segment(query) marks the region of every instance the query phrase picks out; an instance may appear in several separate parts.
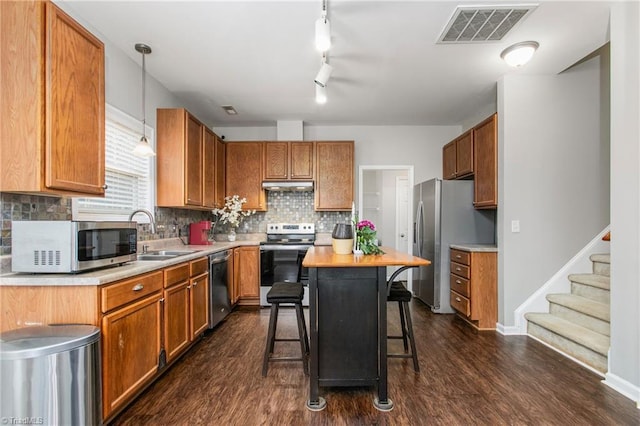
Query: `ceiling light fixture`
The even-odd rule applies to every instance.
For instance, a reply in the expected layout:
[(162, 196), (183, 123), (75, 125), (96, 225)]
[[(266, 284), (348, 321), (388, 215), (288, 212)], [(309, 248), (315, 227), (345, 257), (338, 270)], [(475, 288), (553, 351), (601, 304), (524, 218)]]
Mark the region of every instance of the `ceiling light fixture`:
[(142, 122), (142, 126), (143, 134), (140, 140), (136, 145), (133, 152), (134, 155), (142, 157), (151, 157), (156, 155), (146, 137), (146, 109), (145, 105), (146, 101), (146, 95), (145, 91), (146, 83), (146, 76), (145, 55), (152, 52), (151, 48), (146, 44), (138, 43), (135, 46), (135, 50), (142, 54), (142, 113), (143, 117)]
[(523, 42), (517, 43), (503, 50), (500, 56), (507, 64), (513, 67), (519, 67), (527, 63), (532, 57), (539, 46), (539, 43), (532, 41), (527, 41)]
[(223, 105), (222, 108), (228, 115), (236, 115), (238, 114), (234, 107), (230, 105)]
[(323, 7), (322, 14), (320, 18), (316, 20), (315, 25), (315, 44), (318, 51), (323, 52), (328, 51), (331, 46), (331, 42), (330, 23), (327, 17), (327, 1), (323, 0)]
[(324, 104), (327, 102), (327, 98), (326, 87), (316, 84), (315, 87), (315, 99), (316, 103), (320, 104)]
[(322, 87), (325, 87), (328, 81), (333, 70), (333, 67), (326, 62), (327, 59), (326, 54), (323, 54), (322, 63), (321, 67), (314, 80), (316, 84)]

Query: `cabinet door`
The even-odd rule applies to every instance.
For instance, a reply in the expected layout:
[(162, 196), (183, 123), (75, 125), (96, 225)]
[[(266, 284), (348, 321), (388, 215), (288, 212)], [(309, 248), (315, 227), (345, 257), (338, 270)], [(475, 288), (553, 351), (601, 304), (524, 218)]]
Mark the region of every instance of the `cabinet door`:
[(186, 197), (185, 204), (190, 205), (199, 206), (203, 206), (203, 166), (202, 162), (203, 154), (203, 125), (188, 113), (187, 120), (187, 126), (186, 133), (187, 139), (185, 143), (186, 178), (185, 185), (185, 193)]
[(204, 157), (203, 162), (203, 206), (211, 208), (215, 207), (216, 201), (216, 165), (217, 165), (215, 156), (216, 152), (216, 140), (215, 135), (212, 131), (205, 127), (204, 126), (203, 153)]
[(131, 304), (102, 318), (102, 368), (103, 390), (103, 406), (104, 418), (127, 402), (132, 396), (155, 376), (157, 372), (161, 347), (161, 293), (159, 292), (149, 297)]
[(290, 168), (289, 166), (290, 179), (295, 180), (311, 180), (314, 176), (314, 146), (313, 142), (291, 142), (290, 145)]
[(238, 274), (235, 264), (239, 264), (239, 260), (237, 263), (235, 258), (239, 257), (239, 251), (234, 250), (233, 255), (229, 256), (227, 265), (229, 273), (227, 275), (227, 286), (230, 302), (232, 306), (236, 304), (238, 299), (238, 293), (236, 290), (235, 278)]
[(214, 207), (220, 208), (224, 205), (225, 189), (226, 151), (226, 144), (220, 140), (216, 135), (215, 137), (215, 190)]
[(226, 144), (226, 194), (230, 196), (238, 194), (241, 198), (247, 198), (247, 203), (242, 207), (245, 209), (254, 209), (260, 211), (266, 211), (266, 201), (265, 192), (262, 188), (262, 180), (263, 176), (262, 167), (262, 142), (235, 142)]
[(234, 267), (236, 275), (235, 280), (237, 291), (237, 295), (239, 299), (248, 299), (242, 300), (242, 304), (255, 304), (259, 303), (259, 274), (260, 260), (259, 247), (255, 246), (247, 246), (234, 249), (235, 256)]
[(209, 291), (208, 280), (209, 274), (205, 273), (197, 276), (191, 279), (190, 292), (190, 305), (191, 315), (190, 319), (191, 323), (191, 335), (190, 337), (192, 341), (206, 330), (209, 324)]
[(45, 184), (47, 188), (100, 195), (104, 194), (105, 174), (105, 99), (104, 78), (105, 72), (103, 43), (83, 28), (51, 2), (47, 2), (46, 17), (46, 51), (45, 70), (46, 110), (44, 155), (45, 163)]
[(474, 206), (480, 209), (489, 208), (487, 209), (497, 208), (497, 128), (496, 124), (497, 118), (495, 114), (474, 128)]
[(443, 147), (443, 179), (447, 180), (456, 179), (456, 140), (450, 142)]
[(191, 339), (190, 331), (189, 290), (189, 281), (187, 280), (164, 290), (164, 347), (167, 358), (167, 362), (170, 362), (186, 348), (189, 344)]
[(314, 194), (315, 204), (315, 210), (334, 211), (343, 211), (351, 209), (354, 198), (354, 146), (353, 141), (338, 141), (334, 142), (316, 142), (316, 186)]
[(289, 156), (289, 144), (286, 142), (264, 142), (264, 180), (285, 180), (289, 178), (288, 168)]
[(473, 132), (470, 130), (457, 139), (456, 140), (456, 177), (459, 178), (472, 175), (474, 171), (473, 166)]

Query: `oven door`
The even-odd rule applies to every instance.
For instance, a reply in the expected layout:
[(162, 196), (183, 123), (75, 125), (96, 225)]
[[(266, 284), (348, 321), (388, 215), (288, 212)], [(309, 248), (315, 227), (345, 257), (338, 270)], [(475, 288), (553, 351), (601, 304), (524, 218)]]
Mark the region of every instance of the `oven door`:
[(308, 306), (308, 293), (306, 288), (308, 284), (308, 269), (302, 266), (302, 262), (309, 246), (297, 245), (263, 245), (260, 251), (260, 302), (261, 306), (269, 306), (266, 300), (266, 295), (274, 282), (302, 282), (305, 287), (305, 295), (303, 301), (303, 306)]

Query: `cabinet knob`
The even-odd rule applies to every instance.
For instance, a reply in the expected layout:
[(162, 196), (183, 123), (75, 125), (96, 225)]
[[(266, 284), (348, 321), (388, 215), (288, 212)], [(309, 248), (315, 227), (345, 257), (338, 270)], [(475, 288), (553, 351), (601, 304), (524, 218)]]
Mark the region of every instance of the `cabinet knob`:
[(108, 186), (109, 185), (106, 184), (102, 185), (102, 189), (106, 190), (107, 188), (108, 190)]
[(166, 298), (161, 298), (159, 301), (159, 302), (164, 303), (165, 299)]
[(461, 268), (457, 267), (456, 268), (457, 271), (461, 271)]
[(137, 292), (142, 290), (144, 287), (144, 285), (140, 283), (136, 284), (132, 289), (132, 290)]
[(457, 297), (454, 299), (458, 302), (461, 302), (461, 299), (458, 297)]
[(197, 282), (194, 282), (193, 285), (193, 287), (196, 287), (197, 286)]
[(456, 280), (456, 284), (461, 284), (461, 281), (460, 280)]

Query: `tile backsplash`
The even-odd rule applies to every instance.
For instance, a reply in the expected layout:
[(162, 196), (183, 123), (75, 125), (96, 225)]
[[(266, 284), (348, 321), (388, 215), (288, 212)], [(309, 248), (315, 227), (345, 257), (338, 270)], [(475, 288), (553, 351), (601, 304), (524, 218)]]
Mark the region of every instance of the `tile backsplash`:
[[(314, 192), (290, 192), (268, 191), (267, 196), (268, 212), (258, 212), (244, 219), (237, 231), (240, 234), (266, 233), (266, 223), (293, 222), (308, 222), (316, 224), (316, 233), (331, 232), (335, 224), (349, 221), (351, 212), (314, 212)], [(2, 216), (0, 232), (0, 255), (11, 255), (11, 220), (71, 220), (71, 198), (7, 193), (0, 193), (0, 209)], [(182, 237), (186, 241), (190, 223), (205, 220), (215, 221), (215, 217), (211, 212), (172, 208), (163, 208), (155, 207), (155, 214), (157, 229), (155, 234), (150, 234), (148, 224), (141, 224), (138, 228), (138, 240), (146, 240)], [(217, 224), (215, 230), (217, 234), (226, 234), (229, 230), (228, 225)]]

